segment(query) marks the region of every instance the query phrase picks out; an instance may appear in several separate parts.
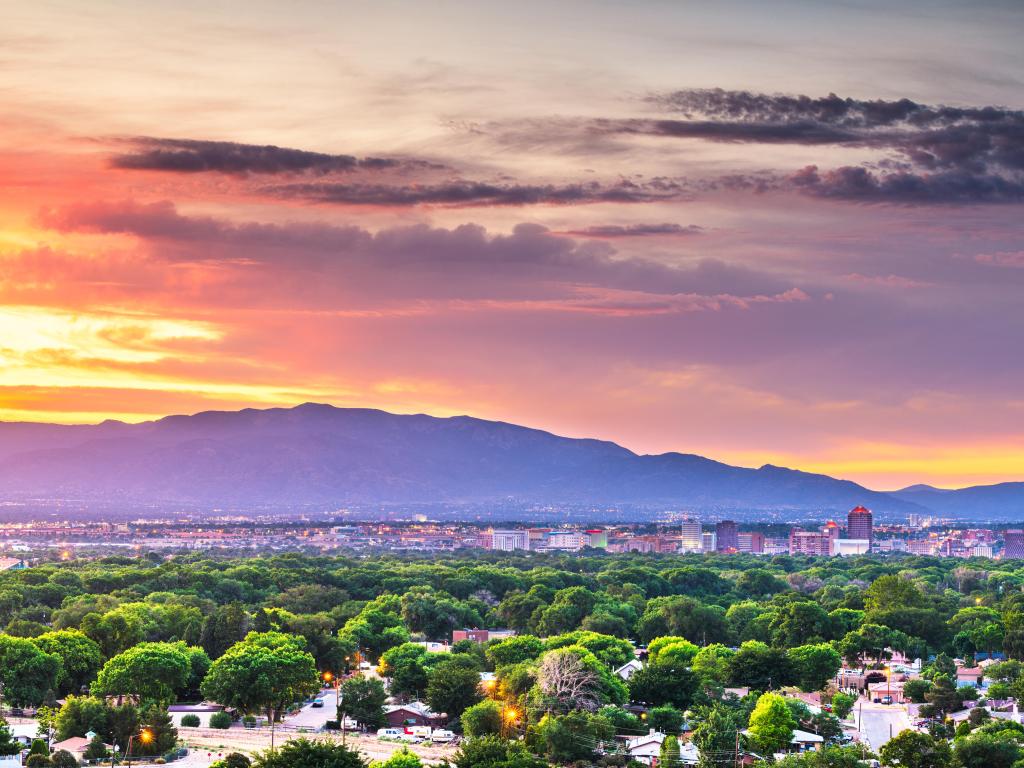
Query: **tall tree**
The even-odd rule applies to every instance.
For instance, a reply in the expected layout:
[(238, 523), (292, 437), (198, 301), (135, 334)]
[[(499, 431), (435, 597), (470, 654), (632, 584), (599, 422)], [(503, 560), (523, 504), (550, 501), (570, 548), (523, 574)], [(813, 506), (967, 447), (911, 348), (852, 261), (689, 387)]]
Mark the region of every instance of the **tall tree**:
[(230, 648), (212, 664), (200, 689), (205, 697), (222, 704), (235, 707), (244, 713), (264, 712), (271, 723), (276, 722), (285, 707), (320, 690), (320, 681), (312, 655), (305, 650), (305, 642), (300, 638), (273, 632), (261, 633), (253, 632)]
[(756, 747), (769, 755), (787, 749), (790, 745), (797, 724), (784, 697), (771, 693), (764, 693), (759, 698), (756, 705), (749, 718), (748, 732)]

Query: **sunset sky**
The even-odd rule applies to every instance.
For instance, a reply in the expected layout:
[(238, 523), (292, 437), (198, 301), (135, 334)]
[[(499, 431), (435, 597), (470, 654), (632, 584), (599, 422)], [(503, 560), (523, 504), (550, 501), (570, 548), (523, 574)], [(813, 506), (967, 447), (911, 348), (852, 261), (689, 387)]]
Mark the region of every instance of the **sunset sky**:
[(885, 490), (921, 481), (948, 487), (1024, 478), (1024, 2), (1002, 1), (584, 2), (128, 2), (40, 1), (5, 5), (0, 50), (0, 420), (73, 422), (149, 419), (172, 413), (318, 402), (445, 415), (465, 413), (581, 436), (611, 439), (639, 452), (683, 451), (749, 466), (771, 463), (834, 474)]

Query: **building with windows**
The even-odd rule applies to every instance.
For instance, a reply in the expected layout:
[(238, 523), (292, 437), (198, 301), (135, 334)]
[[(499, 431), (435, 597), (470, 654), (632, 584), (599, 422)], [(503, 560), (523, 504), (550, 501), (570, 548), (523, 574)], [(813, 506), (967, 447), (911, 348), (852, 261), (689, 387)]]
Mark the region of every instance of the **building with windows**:
[(716, 551), (716, 533), (713, 531), (707, 531), (702, 533), (702, 550), (705, 552), (712, 552)]
[(862, 506), (857, 506), (848, 513), (847, 520), (847, 539), (867, 539), (870, 543), (873, 539), (873, 516), (870, 510)]
[(765, 538), (764, 534), (757, 532), (738, 532), (738, 550), (743, 553), (760, 554), (764, 553)]
[(794, 527), (790, 532), (789, 541), (789, 554), (794, 555), (828, 556), (832, 554), (832, 539), (829, 534), (821, 531), (807, 531)]
[(698, 517), (685, 517), (681, 523), (681, 537), (680, 550), (683, 552), (699, 552), (703, 551), (702, 525)]
[(501, 551), (526, 550), (530, 549), (529, 532), (525, 530), (515, 529), (500, 530), (496, 529), (491, 531), (491, 549)]
[(1024, 530), (1018, 529), (1009, 529), (1004, 532), (1004, 544), (1002, 556), (1003, 559), (1013, 559), (1024, 558)]
[(724, 520), (716, 524), (716, 551), (722, 553), (735, 553), (739, 551), (738, 529), (735, 521), (729, 520)]

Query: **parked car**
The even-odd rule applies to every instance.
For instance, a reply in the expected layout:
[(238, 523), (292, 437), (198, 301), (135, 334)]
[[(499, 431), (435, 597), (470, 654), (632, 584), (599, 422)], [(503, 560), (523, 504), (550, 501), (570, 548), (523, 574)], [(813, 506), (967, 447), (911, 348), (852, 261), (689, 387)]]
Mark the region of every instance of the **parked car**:
[(392, 728), (380, 728), (376, 733), (377, 738), (388, 739), (396, 739), (404, 734), (403, 729), (397, 728)]
[(888, 695), (881, 698), (881, 703), (884, 705), (890, 705), (894, 702), (892, 696), (888, 696)]
[(323, 699), (318, 698), (313, 701), (311, 705), (312, 708), (323, 708), (325, 705)]

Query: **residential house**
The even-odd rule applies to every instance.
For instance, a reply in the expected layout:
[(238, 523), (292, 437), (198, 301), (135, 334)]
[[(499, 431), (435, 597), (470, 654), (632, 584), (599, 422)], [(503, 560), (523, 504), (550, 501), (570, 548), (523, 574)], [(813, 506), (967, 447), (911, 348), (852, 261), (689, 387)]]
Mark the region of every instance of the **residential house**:
[(627, 681), (638, 671), (643, 668), (643, 664), (636, 658), (630, 660), (615, 670), (615, 674), (619, 676), (622, 679)]
[(389, 727), (427, 726), (436, 727), (443, 725), (447, 719), (447, 715), (443, 713), (435, 713), (429, 706), (422, 702), (415, 701), (407, 704), (393, 705), (384, 707), (384, 714)]
[[(631, 759), (653, 768), (658, 764), (662, 744), (666, 738), (666, 734), (651, 729), (648, 734), (628, 739), (626, 743), (626, 749)], [(699, 757), (699, 751), (693, 742), (680, 743), (680, 760), (683, 765), (696, 765)]]

